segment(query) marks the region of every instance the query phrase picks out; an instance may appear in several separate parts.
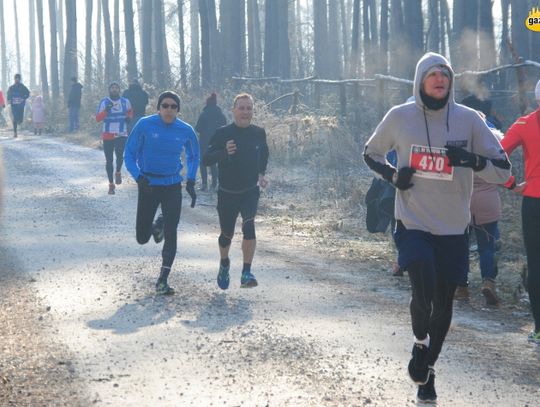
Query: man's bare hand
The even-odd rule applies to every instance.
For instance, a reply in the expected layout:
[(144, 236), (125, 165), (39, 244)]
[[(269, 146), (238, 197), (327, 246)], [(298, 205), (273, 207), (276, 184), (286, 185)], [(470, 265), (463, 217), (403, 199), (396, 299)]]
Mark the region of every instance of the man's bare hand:
[(234, 140), (228, 140), (226, 143), (226, 150), (228, 155), (232, 155), (235, 154), (236, 150), (236, 145)]

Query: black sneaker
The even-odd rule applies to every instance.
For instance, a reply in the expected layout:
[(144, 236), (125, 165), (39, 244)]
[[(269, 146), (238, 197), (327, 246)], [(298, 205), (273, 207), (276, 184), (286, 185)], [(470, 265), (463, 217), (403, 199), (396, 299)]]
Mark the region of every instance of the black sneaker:
[(426, 384), (418, 386), (417, 397), (417, 401), (424, 403), (436, 403), (437, 396), (434, 385), (435, 374), (433, 369), (431, 367), (429, 370), (429, 378)]
[(412, 350), (412, 357), (409, 363), (408, 367), (408, 371), (411, 378), (415, 384), (420, 385), (425, 385), (428, 381), (430, 376), (427, 361), (427, 356), (429, 348), (423, 344), (415, 343)]
[(167, 282), (159, 281), (158, 281), (156, 285), (156, 294), (159, 295), (173, 295), (175, 292), (173, 288), (169, 286)]
[(161, 213), (153, 224), (152, 228), (152, 232), (153, 238), (156, 243), (159, 243), (163, 240), (164, 236), (164, 227), (163, 216)]

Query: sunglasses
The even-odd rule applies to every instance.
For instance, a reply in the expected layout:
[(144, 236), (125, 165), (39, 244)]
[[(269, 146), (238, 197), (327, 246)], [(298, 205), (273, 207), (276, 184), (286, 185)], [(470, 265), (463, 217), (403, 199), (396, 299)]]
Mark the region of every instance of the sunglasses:
[(161, 106), (164, 109), (169, 109), (169, 108), (177, 110), (179, 105), (175, 104), (162, 103)]

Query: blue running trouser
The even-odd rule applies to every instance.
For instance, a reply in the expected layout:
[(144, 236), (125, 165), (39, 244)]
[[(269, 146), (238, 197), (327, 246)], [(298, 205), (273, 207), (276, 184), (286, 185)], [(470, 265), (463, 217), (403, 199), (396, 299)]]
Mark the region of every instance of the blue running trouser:
[(152, 234), (152, 227), (158, 206), (161, 205), (164, 224), (164, 243), (162, 251), (162, 266), (167, 267), (171, 267), (176, 256), (177, 244), (177, 229), (179, 222), (181, 212), (182, 198), (182, 188), (180, 183), (176, 184), (163, 186), (152, 186), (151, 191), (145, 190), (139, 185), (138, 194), (138, 200), (136, 224), (136, 238), (138, 243), (143, 244), (148, 242)]
[(535, 324), (535, 332), (540, 331), (540, 198), (529, 197), (525, 196), (522, 202), (522, 225), (524, 241), (527, 259), (528, 277), (528, 289), (531, 308)]

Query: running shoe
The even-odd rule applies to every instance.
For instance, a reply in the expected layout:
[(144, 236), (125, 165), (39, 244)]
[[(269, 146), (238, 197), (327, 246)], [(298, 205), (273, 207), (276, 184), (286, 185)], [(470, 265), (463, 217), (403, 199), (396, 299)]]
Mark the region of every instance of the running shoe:
[(114, 183), (109, 183), (109, 187), (108, 194), (110, 195), (114, 195), (115, 193), (115, 187)]
[(434, 371), (431, 367), (429, 370), (429, 378), (426, 384), (418, 386), (417, 397), (417, 401), (424, 403), (436, 403), (437, 397), (434, 384), (435, 375)]
[(220, 264), (219, 270), (217, 278), (217, 283), (219, 287), (223, 290), (224, 290), (228, 289), (230, 280), (229, 270), (230, 268), (230, 264), (227, 266)]
[(540, 331), (536, 332), (532, 331), (528, 336), (528, 342), (538, 344), (540, 345)]
[(156, 294), (159, 295), (173, 295), (175, 292), (173, 288), (169, 286), (167, 282), (159, 281), (158, 281), (156, 285)]
[(249, 271), (244, 271), (242, 272), (241, 281), (241, 288), (251, 288), (255, 287), (259, 284), (258, 283), (254, 275)]
[(164, 236), (164, 225), (163, 216), (164, 215), (160, 214), (152, 226), (152, 233), (155, 243), (159, 243), (163, 240)]
[(423, 344), (415, 343), (412, 350), (412, 357), (409, 363), (408, 368), (409, 375), (414, 383), (418, 385), (424, 385), (428, 382), (430, 374), (427, 362), (427, 356), (429, 348)]
[(116, 171), (118, 172), (115, 172), (115, 183), (118, 185), (122, 184), (122, 176), (120, 171)]

